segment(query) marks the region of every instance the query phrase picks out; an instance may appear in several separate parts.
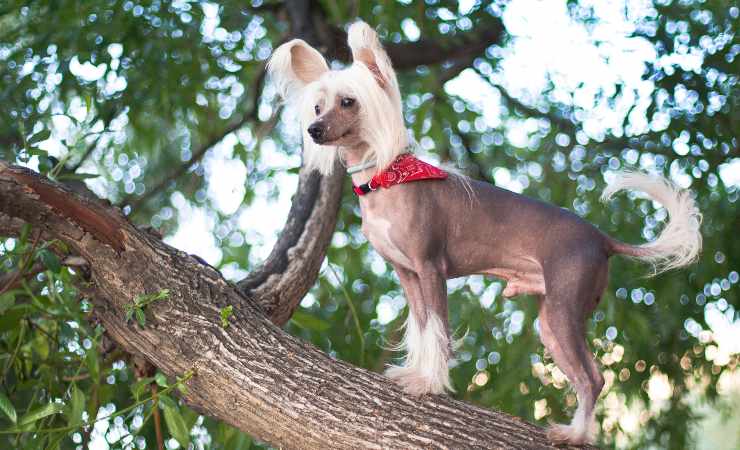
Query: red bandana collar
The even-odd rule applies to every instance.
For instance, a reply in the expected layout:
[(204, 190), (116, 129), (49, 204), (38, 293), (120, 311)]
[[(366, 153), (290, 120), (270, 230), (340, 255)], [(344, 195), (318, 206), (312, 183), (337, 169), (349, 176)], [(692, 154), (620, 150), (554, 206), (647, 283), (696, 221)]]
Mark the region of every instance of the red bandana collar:
[(373, 176), (369, 182), (358, 186), (353, 186), (354, 192), (359, 196), (364, 195), (381, 187), (388, 188), (394, 185), (415, 181), (426, 180), (439, 180), (446, 179), (448, 175), (445, 171), (418, 159), (412, 153), (405, 153), (398, 156), (395, 161), (380, 173)]

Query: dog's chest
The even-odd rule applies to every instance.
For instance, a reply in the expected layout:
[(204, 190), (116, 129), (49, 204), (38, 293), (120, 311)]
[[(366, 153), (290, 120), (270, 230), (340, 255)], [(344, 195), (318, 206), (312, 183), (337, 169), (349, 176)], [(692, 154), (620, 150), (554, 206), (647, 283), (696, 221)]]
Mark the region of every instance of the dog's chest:
[(391, 222), (377, 215), (363, 214), (362, 232), (366, 237), (378, 253), (386, 259), (395, 264), (411, 269), (412, 265), (411, 261), (398, 246), (393, 241), (390, 234)]

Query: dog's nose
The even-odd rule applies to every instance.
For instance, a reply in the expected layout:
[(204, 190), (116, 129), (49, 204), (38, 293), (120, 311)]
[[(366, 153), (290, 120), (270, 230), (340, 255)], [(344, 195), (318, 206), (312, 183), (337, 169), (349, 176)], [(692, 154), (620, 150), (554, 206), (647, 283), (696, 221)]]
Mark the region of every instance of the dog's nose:
[(323, 137), (325, 129), (322, 125), (314, 123), (307, 130), (309, 135), (315, 140), (319, 140)]

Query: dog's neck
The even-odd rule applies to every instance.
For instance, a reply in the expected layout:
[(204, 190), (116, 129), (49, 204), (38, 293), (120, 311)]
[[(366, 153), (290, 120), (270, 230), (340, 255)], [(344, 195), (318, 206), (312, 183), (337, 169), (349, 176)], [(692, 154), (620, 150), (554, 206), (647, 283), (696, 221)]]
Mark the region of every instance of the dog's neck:
[(350, 175), (356, 172), (367, 169), (372, 168), (377, 166), (377, 161), (375, 160), (368, 160), (367, 162), (359, 164), (359, 165), (352, 166), (348, 166), (346, 169), (348, 174)]
[(369, 162), (365, 159), (365, 155), (368, 149), (366, 145), (356, 147), (343, 149), (343, 158), (347, 167), (355, 167), (362, 166), (362, 168), (351, 174), (352, 181), (356, 185), (360, 185), (368, 182), (377, 172), (380, 169), (374, 165), (368, 167), (365, 163)]

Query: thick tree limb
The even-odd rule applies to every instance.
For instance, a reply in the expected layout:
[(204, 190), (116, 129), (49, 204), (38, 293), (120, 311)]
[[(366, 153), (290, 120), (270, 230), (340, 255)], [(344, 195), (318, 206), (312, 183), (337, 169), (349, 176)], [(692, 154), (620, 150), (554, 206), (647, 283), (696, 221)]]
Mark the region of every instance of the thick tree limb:
[(238, 283), (239, 290), (259, 304), (275, 324), (281, 325), (287, 322), (303, 297), (314, 284), (335, 228), (342, 189), (342, 183), (345, 170), (336, 166), (333, 175), (326, 178), (314, 172), (301, 168), (297, 193), (293, 200), (287, 221), (271, 253), (263, 265), (249, 274), (245, 279)]
[[(440, 40), (436, 39), (423, 39), (413, 42), (385, 42), (384, 47), (392, 62), (394, 69), (398, 71), (412, 70), (423, 65), (437, 65), (445, 63), (472, 59), (483, 54), (488, 47), (502, 43), (505, 35), (505, 27), (500, 19), (493, 17), (485, 25), (468, 32)], [(347, 36), (345, 31), (337, 26), (330, 29), (331, 40), (321, 40), (321, 49), (327, 56), (347, 62), (351, 60), (351, 54), (347, 44)]]
[(502, 43), (505, 28), (502, 21), (497, 18), (492, 18), (490, 23), (483, 30), (478, 29), (460, 36), (455, 40), (451, 38), (449, 43), (430, 39), (421, 39), (415, 42), (408, 42), (386, 45), (386, 50), (396, 69), (402, 70), (414, 68), (420, 65), (433, 65), (453, 60), (458, 60), (478, 56), (484, 53), (489, 46)]
[[(195, 370), (183, 399), (195, 409), (282, 448), (550, 448), (541, 429), (506, 414), (486, 410), (441, 396), (409, 397), (382, 376), (333, 359), (311, 345), (297, 340), (267, 320), (258, 306), (243, 296), (214, 270), (131, 225), (118, 211), (75, 194), (27, 170), (0, 163), (0, 231), (17, 231), (24, 221), (67, 244), (73, 252), (90, 262), (94, 310), (113, 339), (125, 351), (145, 358), (170, 377)], [(169, 299), (148, 306), (146, 328), (125, 322), (123, 307), (138, 295), (170, 289)], [(240, 303), (228, 328), (220, 327), (220, 308)]]

